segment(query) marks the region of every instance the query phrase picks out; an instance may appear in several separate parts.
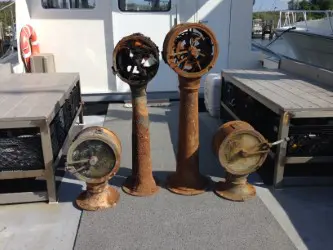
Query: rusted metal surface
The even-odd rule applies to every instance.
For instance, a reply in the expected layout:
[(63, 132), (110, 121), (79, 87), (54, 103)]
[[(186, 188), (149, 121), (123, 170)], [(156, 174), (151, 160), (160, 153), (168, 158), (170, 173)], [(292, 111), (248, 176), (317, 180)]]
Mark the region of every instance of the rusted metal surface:
[(199, 194), (205, 191), (209, 183), (207, 178), (200, 174), (199, 169), (199, 134), (198, 111), (198, 90), (200, 86), (200, 78), (192, 79), (189, 80), (179, 76), (180, 86), (179, 84), (180, 92), (180, 101), (179, 120), (178, 145), (176, 172), (168, 177), (167, 184), (168, 189), (174, 193), (186, 195), (194, 195)]
[(256, 194), (255, 188), (247, 182), (247, 178), (250, 173), (254, 172), (263, 164), (267, 157), (271, 144), (267, 142), (267, 140), (248, 123), (241, 121), (232, 121), (226, 123), (220, 127), (214, 136), (213, 141), (213, 151), (218, 158), (221, 165), (225, 168), (226, 172), (225, 180), (222, 181), (216, 184), (215, 191), (218, 195), (227, 199), (235, 201), (244, 201), (253, 198)]
[(112, 66), (113, 73), (117, 75), (121, 80), (127, 83), (132, 87), (146, 87), (148, 83), (154, 78), (157, 73), (159, 66), (159, 50), (157, 46), (147, 37), (139, 33), (135, 33), (120, 40), (116, 46), (113, 53), (113, 68)]
[(252, 199), (256, 196), (256, 191), (255, 187), (247, 182), (247, 179), (248, 175), (243, 176), (233, 175), (229, 173), (226, 172), (225, 180), (219, 181), (221, 182), (216, 183), (214, 190), (217, 195), (228, 200), (235, 201), (240, 201), (240, 202)]
[(178, 147), (176, 172), (170, 175), (167, 180), (167, 188), (174, 193), (185, 195), (196, 195), (205, 192), (209, 184), (209, 179), (201, 174), (199, 170), (199, 132), (198, 109), (198, 93), (201, 77), (213, 67), (216, 61), (218, 54), (218, 44), (212, 31), (206, 25), (195, 23), (185, 23), (173, 27), (167, 35), (164, 41), (162, 54), (164, 62), (168, 64), (178, 75), (179, 80), (180, 98)]
[(152, 172), (152, 166), (150, 150), (149, 116), (147, 106), (147, 99), (146, 90), (148, 82), (152, 80), (159, 68), (159, 51), (157, 46), (148, 38), (140, 34), (133, 34), (133, 35), (123, 38), (117, 45), (114, 51), (114, 64), (113, 71), (120, 79), (129, 84), (131, 89), (133, 113), (132, 114), (132, 175), (127, 178), (123, 185), (123, 191), (129, 194), (137, 196), (148, 196), (154, 194), (159, 190)]
[(67, 170), (77, 177), (77, 178), (86, 182), (87, 184), (87, 190), (81, 193), (76, 200), (77, 206), (84, 210), (93, 211), (113, 207), (118, 203), (120, 196), (117, 190), (108, 185), (108, 181), (116, 174), (120, 167), (121, 153), (122, 149), (120, 140), (113, 132), (105, 128), (97, 126), (92, 126), (83, 130), (76, 136), (68, 150), (67, 157)]
[(118, 191), (114, 188), (108, 185), (107, 182), (104, 182), (99, 184), (93, 183), (87, 183), (87, 187), (86, 191), (82, 192), (78, 197), (76, 200), (76, 205), (80, 208), (84, 210), (91, 211), (95, 211), (103, 209), (111, 208), (115, 207), (118, 202), (120, 198), (120, 195)]
[(218, 47), (218, 43), (214, 34), (206, 25), (198, 23), (183, 23), (185, 24), (180, 24), (172, 28), (167, 35), (164, 41), (163, 48), (162, 57), (165, 63), (169, 65), (177, 74), (185, 78), (199, 78), (211, 70), (211, 68), (215, 65), (219, 52)]

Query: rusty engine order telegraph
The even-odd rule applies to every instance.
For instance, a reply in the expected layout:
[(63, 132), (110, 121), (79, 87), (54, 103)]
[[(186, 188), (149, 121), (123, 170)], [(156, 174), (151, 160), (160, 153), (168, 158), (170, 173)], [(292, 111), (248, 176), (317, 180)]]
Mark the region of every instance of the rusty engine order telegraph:
[(198, 109), (198, 93), (201, 77), (208, 72), (214, 66), (218, 56), (218, 43), (213, 32), (205, 25), (198, 23), (184, 23), (176, 26), (171, 29), (164, 40), (162, 56), (165, 63), (169, 65), (178, 75), (179, 82), (180, 96), (178, 147), (176, 172), (168, 177), (167, 184), (167, 188), (174, 193), (185, 195), (195, 195), (203, 193), (207, 188), (209, 183), (209, 179), (199, 173), (199, 132)]
[(231, 121), (222, 125), (215, 134), (213, 140), (213, 151), (218, 158), (220, 163), (226, 170), (225, 180), (220, 182), (215, 185), (215, 191), (217, 195), (232, 201), (244, 201), (255, 197), (256, 193), (255, 187), (247, 182), (247, 176), (260, 168), (266, 159), (271, 147), (280, 144), (285, 140), (289, 140), (289, 138), (272, 143), (270, 143), (257, 131), (249, 124), (243, 121)]
[(67, 155), (67, 165), (66, 169), (79, 179), (85, 181), (87, 184), (87, 190), (80, 194), (75, 203), (83, 210), (93, 211), (113, 207), (116, 205), (119, 200), (120, 196), (116, 189), (108, 185), (108, 181), (116, 174), (120, 167), (121, 153), (122, 150), (120, 141), (116, 135), (111, 131), (105, 128), (97, 126), (93, 126), (82, 130), (75, 138), (69, 148)]
[(123, 189), (126, 193), (137, 196), (148, 196), (156, 193), (159, 189), (156, 183), (156, 179), (153, 177), (150, 150), (149, 118), (147, 106), (147, 98), (146, 89), (148, 84), (154, 77), (157, 73), (159, 66), (159, 49), (149, 38), (139, 33), (135, 33), (122, 39), (115, 47), (113, 55), (113, 71), (120, 79), (129, 84), (131, 90), (133, 111), (132, 118), (132, 175), (123, 183)]

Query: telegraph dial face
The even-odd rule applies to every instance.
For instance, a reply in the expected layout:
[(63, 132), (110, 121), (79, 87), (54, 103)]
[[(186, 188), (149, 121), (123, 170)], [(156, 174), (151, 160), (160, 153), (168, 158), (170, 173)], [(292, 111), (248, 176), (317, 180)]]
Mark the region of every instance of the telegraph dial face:
[(78, 141), (77, 144), (69, 149), (67, 157), (67, 167), (71, 173), (75, 175), (79, 179), (83, 180), (87, 182), (93, 182), (104, 178), (110, 174), (114, 168), (116, 163), (116, 158), (113, 149), (106, 143), (101, 140), (85, 140), (81, 141)]
[(260, 167), (267, 157), (267, 153), (259, 153), (255, 154), (245, 157), (240, 154), (240, 151), (252, 152), (253, 151), (261, 151), (260, 145), (266, 142), (266, 141), (258, 132), (250, 130), (240, 130), (231, 134), (225, 139), (221, 145), (219, 152), (220, 163), (228, 172), (236, 175), (240, 175), (249, 174), (255, 171)]

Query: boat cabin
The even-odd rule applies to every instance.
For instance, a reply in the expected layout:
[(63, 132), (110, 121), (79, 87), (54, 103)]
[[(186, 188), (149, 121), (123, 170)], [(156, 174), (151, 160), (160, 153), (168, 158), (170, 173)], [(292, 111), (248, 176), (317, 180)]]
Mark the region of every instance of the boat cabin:
[[(37, 34), (41, 53), (53, 53), (55, 60), (56, 72), (78, 72), (80, 76), (83, 96), (94, 101), (124, 99), (124, 93), (129, 93), (129, 86), (112, 73), (112, 56), (113, 50), (118, 41), (124, 37), (133, 33), (139, 32), (151, 38), (157, 45), (161, 52), (164, 39), (168, 31), (177, 23), (190, 22), (202, 22), (209, 26), (216, 34), (219, 43), (220, 57), (211, 73), (219, 73), (221, 69), (234, 68), (251, 68), (257, 66), (258, 61), (256, 52), (251, 51), (251, 38), (253, 1), (213, 0), (111, 0), (107, 1), (87, 0), (25, 0), (16, 2), (17, 30), (19, 32), (24, 25), (29, 24), (34, 28)], [(148, 86), (147, 90), (150, 96), (163, 96), (163, 98), (170, 98), (178, 94), (178, 83), (176, 74), (163, 62), (161, 62), (158, 74)], [(24, 68), (22, 64), (14, 70), (19, 73)]]

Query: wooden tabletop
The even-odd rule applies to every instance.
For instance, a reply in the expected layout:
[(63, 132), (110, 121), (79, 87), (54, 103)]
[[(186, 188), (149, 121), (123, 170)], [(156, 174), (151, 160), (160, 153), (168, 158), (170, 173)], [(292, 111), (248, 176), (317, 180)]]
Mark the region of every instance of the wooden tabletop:
[(285, 73), (279, 70), (260, 69), (252, 70), (238, 70), (225, 70), (221, 73), (225, 79), (231, 82), (244, 91), (262, 103), (266, 105), (274, 111), (292, 111), (296, 112), (309, 111), (333, 111), (333, 86), (325, 85), (302, 78), (294, 76), (288, 73)]
[(0, 122), (7, 121), (48, 120), (56, 108), (60, 108), (70, 92), (74, 85), (79, 79), (79, 73), (59, 73), (37, 74), (15, 74), (1, 75), (0, 80)]

